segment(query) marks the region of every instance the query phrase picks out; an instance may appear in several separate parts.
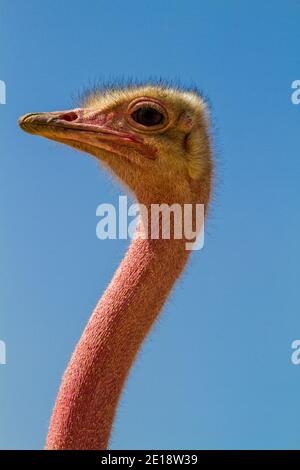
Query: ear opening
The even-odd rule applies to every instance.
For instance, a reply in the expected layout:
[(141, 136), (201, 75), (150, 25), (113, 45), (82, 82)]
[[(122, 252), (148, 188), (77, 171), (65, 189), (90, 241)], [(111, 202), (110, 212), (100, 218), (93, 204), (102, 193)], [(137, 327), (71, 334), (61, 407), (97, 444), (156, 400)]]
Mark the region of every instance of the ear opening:
[(193, 119), (190, 113), (186, 111), (183, 111), (179, 117), (178, 122), (178, 128), (183, 131), (187, 132), (191, 131), (191, 130), (193, 126)]

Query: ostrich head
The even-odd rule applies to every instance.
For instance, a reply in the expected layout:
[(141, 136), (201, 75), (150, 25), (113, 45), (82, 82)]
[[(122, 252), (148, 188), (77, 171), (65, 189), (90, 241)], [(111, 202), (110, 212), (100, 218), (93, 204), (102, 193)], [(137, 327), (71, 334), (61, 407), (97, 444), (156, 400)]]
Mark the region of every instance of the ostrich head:
[(195, 201), (209, 193), (211, 162), (207, 119), (205, 103), (197, 93), (164, 86), (146, 85), (100, 90), (92, 93), (85, 100), (82, 107), (66, 111), (27, 114), (19, 120), (20, 127), (26, 131), (70, 146), (94, 156), (107, 167), (143, 202), (176, 202)]

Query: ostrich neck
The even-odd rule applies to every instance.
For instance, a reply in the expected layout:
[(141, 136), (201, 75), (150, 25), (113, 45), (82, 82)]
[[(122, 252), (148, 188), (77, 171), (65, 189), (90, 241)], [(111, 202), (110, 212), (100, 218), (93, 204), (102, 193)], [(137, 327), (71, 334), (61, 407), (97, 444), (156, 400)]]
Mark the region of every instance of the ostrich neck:
[(125, 257), (121, 263), (108, 287), (96, 307), (75, 350), (64, 375), (50, 424), (46, 445), (46, 449), (107, 449), (108, 442), (117, 405), (126, 378), (137, 353), (144, 339), (157, 317), (173, 285), (185, 266), (189, 253), (185, 248), (185, 240), (155, 240), (138, 238), (133, 240)]

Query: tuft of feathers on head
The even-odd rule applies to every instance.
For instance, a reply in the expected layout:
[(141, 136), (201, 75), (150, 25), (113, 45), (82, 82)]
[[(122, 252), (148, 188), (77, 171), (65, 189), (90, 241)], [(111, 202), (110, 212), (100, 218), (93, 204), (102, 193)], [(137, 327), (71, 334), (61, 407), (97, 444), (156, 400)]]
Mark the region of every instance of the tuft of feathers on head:
[(146, 79), (126, 78), (121, 76), (121, 77), (106, 79), (100, 80), (102, 79), (95, 80), (83, 89), (77, 92), (74, 98), (80, 106), (83, 106), (95, 99), (109, 96), (115, 93), (127, 91), (137, 91), (138, 89), (153, 88), (161, 89), (161, 90), (185, 93), (193, 96), (205, 104), (206, 108), (209, 108), (209, 103), (208, 99), (202, 91), (195, 85), (185, 85), (181, 83), (180, 79), (167, 79), (160, 77), (150, 77)]

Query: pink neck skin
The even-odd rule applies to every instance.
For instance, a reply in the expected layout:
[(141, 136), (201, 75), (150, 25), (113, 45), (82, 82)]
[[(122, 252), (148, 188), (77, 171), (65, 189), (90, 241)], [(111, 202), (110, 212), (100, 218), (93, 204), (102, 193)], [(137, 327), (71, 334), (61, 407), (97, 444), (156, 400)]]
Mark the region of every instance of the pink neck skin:
[(164, 304), (173, 285), (185, 266), (189, 253), (185, 247), (185, 240), (146, 240), (138, 238), (132, 242), (126, 255), (93, 313), (74, 352), (64, 375), (50, 424), (46, 445), (47, 450), (65, 450), (69, 449), (88, 450), (98, 450), (107, 448), (114, 417), (121, 392), (131, 366), (142, 343), (151, 328)]

